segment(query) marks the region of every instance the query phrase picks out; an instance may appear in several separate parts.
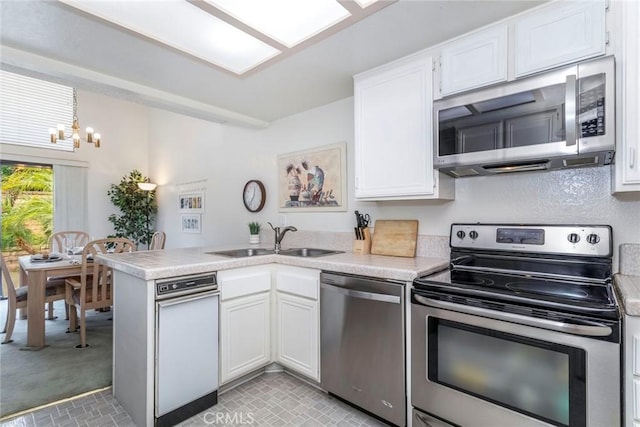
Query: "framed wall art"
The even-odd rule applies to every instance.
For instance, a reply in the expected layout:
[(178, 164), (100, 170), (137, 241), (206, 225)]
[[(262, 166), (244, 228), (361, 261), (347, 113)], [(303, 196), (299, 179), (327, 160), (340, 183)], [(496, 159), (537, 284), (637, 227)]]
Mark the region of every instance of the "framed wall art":
[(183, 233), (201, 233), (201, 214), (182, 214), (181, 217), (181, 229)]
[(205, 201), (204, 192), (190, 192), (188, 193), (183, 193), (178, 196), (178, 212), (183, 213), (205, 213)]
[(278, 156), (278, 206), (280, 212), (309, 212), (332, 211), (347, 211), (346, 182), (346, 143), (339, 143), (306, 150), (284, 154)]

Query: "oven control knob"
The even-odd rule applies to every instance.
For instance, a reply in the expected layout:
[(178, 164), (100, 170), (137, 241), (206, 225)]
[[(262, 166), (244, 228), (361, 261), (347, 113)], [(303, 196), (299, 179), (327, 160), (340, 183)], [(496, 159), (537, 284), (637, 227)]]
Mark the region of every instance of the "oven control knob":
[(580, 241), (580, 236), (576, 233), (572, 233), (568, 235), (568, 241), (572, 243), (576, 243)]
[(459, 230), (456, 234), (459, 239), (465, 239), (463, 238), (467, 235), (466, 234), (463, 230)]
[(592, 233), (587, 236), (587, 242), (593, 245), (599, 243), (600, 239), (600, 237), (596, 234)]
[(478, 232), (474, 230), (469, 233), (469, 237), (474, 240), (478, 237)]

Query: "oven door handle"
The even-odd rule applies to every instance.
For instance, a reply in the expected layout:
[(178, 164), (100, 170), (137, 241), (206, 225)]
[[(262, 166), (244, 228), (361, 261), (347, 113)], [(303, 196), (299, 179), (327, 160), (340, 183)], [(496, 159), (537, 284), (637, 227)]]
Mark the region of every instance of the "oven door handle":
[(610, 336), (613, 332), (611, 328), (603, 324), (595, 323), (592, 325), (581, 325), (531, 317), (510, 313), (495, 311), (472, 306), (467, 306), (449, 302), (429, 299), (419, 295), (414, 295), (414, 298), (422, 305), (436, 308), (452, 310), (467, 314), (480, 316), (520, 324), (567, 333), (585, 336), (605, 337)]

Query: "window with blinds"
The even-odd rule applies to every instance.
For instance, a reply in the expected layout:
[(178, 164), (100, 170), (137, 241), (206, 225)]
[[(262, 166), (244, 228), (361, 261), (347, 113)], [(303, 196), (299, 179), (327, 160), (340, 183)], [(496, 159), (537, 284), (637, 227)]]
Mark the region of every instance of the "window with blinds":
[(65, 140), (58, 140), (56, 144), (51, 143), (49, 129), (54, 128), (59, 124), (64, 124), (67, 133), (70, 132), (73, 119), (73, 88), (5, 71), (0, 69), (0, 142), (3, 143), (58, 150), (74, 151), (72, 138)]

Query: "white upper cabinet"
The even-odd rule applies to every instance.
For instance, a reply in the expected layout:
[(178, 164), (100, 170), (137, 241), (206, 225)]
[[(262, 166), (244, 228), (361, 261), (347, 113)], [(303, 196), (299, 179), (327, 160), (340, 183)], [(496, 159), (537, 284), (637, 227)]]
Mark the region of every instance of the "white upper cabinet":
[(507, 25), (495, 27), (465, 37), (445, 45), (441, 51), (440, 66), (440, 93), (444, 96), (507, 80)]
[(615, 10), (620, 18), (618, 22), (620, 26), (619, 36), (621, 37), (620, 52), (617, 63), (617, 74), (619, 86), (617, 91), (619, 114), (621, 125), (618, 129), (614, 183), (614, 192), (640, 191), (640, 76), (640, 3), (636, 1), (625, 1), (614, 4), (621, 9)]
[(383, 200), (453, 198), (453, 184), (446, 182), (448, 177), (439, 177), (433, 168), (432, 88), (433, 62), (431, 55), (419, 53), (355, 76), (355, 197), (362, 200)]
[(514, 23), (515, 40), (515, 76), (519, 77), (569, 63), (604, 54), (606, 41), (605, 18), (606, 9), (605, 0), (595, 0), (591, 1), (582, 1), (553, 3), (534, 12), (525, 15)]

